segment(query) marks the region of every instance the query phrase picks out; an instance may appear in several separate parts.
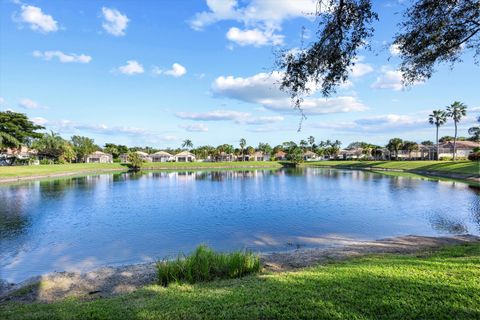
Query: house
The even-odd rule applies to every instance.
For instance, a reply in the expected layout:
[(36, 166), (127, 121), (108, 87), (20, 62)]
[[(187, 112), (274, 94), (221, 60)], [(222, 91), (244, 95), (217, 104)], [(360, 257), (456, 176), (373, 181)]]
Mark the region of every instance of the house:
[(214, 161), (220, 162), (225, 161), (234, 161), (235, 157), (233, 154), (224, 152), (223, 151), (214, 157)]
[(359, 159), (366, 156), (363, 153), (363, 149), (361, 148), (355, 148), (351, 149), (347, 149), (341, 150), (339, 154), (340, 158), (344, 159), (345, 160)]
[(167, 162), (172, 161), (174, 160), (174, 156), (167, 152), (163, 151), (159, 151), (151, 155), (152, 162)]
[[(460, 158), (467, 158), (470, 153), (473, 153), (473, 148), (480, 148), (480, 143), (473, 141), (456, 141), (456, 156)], [(439, 146), (439, 159), (443, 158), (441, 157), (449, 158), (453, 157), (453, 140), (448, 142), (442, 143)]]
[(252, 155), (248, 157), (249, 161), (270, 161), (270, 155), (261, 151), (257, 151)]
[(184, 151), (179, 153), (174, 156), (174, 161), (177, 162), (195, 162), (196, 160), (196, 159), (195, 155), (187, 151)]
[(304, 151), (303, 157), (304, 161), (314, 161), (319, 160), (319, 156), (315, 153), (309, 150), (305, 152)]
[(284, 153), (286, 152), (279, 150), (281, 151), (277, 151), (273, 156), (273, 158), (277, 161), (282, 161), (287, 160), (287, 153)]
[(87, 156), (85, 162), (88, 163), (113, 163), (113, 156), (110, 154), (99, 151), (96, 151), (91, 154)]
[(34, 149), (31, 149), (26, 146), (22, 146), (19, 148), (8, 148), (2, 152), (0, 152), (0, 165), (25, 164), (32, 164), (37, 165), (39, 164), (38, 157), (38, 151)]
[[(147, 153), (140, 151), (135, 151), (135, 153), (139, 155), (142, 160), (146, 162), (152, 162), (152, 157)], [(123, 163), (125, 163), (129, 162), (128, 159), (128, 153), (123, 153), (125, 154), (121, 154), (119, 158), (120, 158)]]

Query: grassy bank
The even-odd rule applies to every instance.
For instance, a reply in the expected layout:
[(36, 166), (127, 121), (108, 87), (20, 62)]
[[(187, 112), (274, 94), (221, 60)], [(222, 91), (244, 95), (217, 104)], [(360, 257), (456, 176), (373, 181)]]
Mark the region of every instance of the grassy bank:
[(129, 319), (230, 318), (253, 319), (263, 318), (288, 319), (302, 318), (357, 319), (452, 319), (480, 319), (480, 244), (468, 244), (447, 247), (437, 252), (412, 255), (392, 255), (374, 256), (303, 269), (298, 271), (250, 276), (239, 279), (217, 281), (192, 285), (172, 285), (166, 288), (158, 285), (151, 285), (128, 295), (91, 301), (67, 300), (63, 302), (48, 304), (21, 304), (13, 303), (0, 305), (0, 319)]
[[(54, 175), (71, 174), (86, 173), (128, 170), (126, 166), (119, 163), (104, 164), (96, 163), (77, 163), (73, 164), (44, 165), (32, 166), (0, 166), (0, 179), (10, 179), (32, 177), (46, 177)], [(170, 163), (145, 163), (142, 168), (146, 170), (164, 170), (187, 169), (213, 169), (258, 168), (277, 168), (282, 166), (277, 162), (205, 162), (183, 163), (174, 162)]]
[(378, 169), (401, 170), (409, 172), (431, 172), (452, 173), (474, 175), (480, 176), (480, 162), (476, 161), (406, 161), (319, 161), (317, 162), (309, 162), (302, 165), (307, 166), (322, 166), (336, 168), (351, 168), (366, 169), (364, 168)]
[[(320, 161), (304, 163), (302, 166), (317, 166), (337, 168), (379, 169), (400, 170), (408, 172), (422, 172), (459, 174), (476, 176), (480, 177), (480, 163), (469, 161), (443, 161), (439, 162), (433, 161)], [(13, 180), (17, 179), (49, 177), (63, 175), (86, 174), (90, 173), (127, 170), (126, 166), (119, 163), (105, 164), (83, 163), (77, 164), (42, 165), (34, 166), (4, 166), (0, 167), (0, 181), (9, 179)], [(145, 170), (198, 170), (207, 169), (276, 168), (282, 167), (281, 163), (273, 161), (251, 161), (247, 162), (204, 162), (182, 163), (145, 163), (142, 168)]]

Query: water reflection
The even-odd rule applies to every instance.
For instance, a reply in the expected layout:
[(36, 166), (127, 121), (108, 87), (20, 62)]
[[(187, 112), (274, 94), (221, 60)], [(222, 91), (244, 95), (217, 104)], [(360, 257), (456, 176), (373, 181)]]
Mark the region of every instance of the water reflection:
[(255, 250), (284, 250), (307, 246), (323, 246), (348, 242), (358, 239), (371, 239), (408, 234), (441, 235), (464, 233), (480, 233), (480, 190), (457, 182), (429, 181), (408, 177), (388, 176), (371, 172), (313, 168), (305, 169), (292, 168), (276, 170), (199, 171), (122, 173), (95, 175), (34, 182), (0, 187), (1, 276), (12, 281), (22, 279), (30, 275), (55, 270), (91, 268), (102, 264), (133, 263), (189, 251), (199, 243), (206, 242), (221, 250), (248, 248)]

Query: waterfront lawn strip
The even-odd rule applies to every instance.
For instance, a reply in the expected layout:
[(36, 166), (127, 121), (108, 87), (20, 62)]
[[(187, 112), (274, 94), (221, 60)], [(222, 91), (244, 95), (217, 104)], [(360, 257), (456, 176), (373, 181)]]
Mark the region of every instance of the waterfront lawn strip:
[[(65, 174), (75, 174), (99, 172), (114, 170), (129, 170), (125, 164), (115, 163), (75, 163), (73, 164), (36, 165), (28, 166), (0, 166), (0, 179), (28, 177), (38, 177)], [(223, 169), (234, 168), (278, 168), (282, 166), (278, 162), (256, 161), (248, 161), (244, 162), (168, 162), (143, 163), (142, 169), (149, 170), (157, 170), (194, 169), (225, 168)]]
[(0, 305), (0, 318), (5, 319), (198, 319), (296, 319), (300, 318), (321, 319), (480, 319), (480, 244), (466, 244), (446, 247), (436, 252), (426, 252), (414, 255), (376, 255), (286, 272), (257, 275), (236, 279), (191, 284), (174, 284), (167, 287), (152, 285), (127, 295), (90, 301), (72, 299), (50, 304), (33, 304), (11, 303)]
[(335, 168), (356, 168), (361, 169), (370, 168), (411, 171), (414, 172), (432, 172), (455, 173), (463, 174), (480, 175), (480, 161), (400, 161), (351, 161), (318, 161), (305, 163), (306, 166), (323, 166)]

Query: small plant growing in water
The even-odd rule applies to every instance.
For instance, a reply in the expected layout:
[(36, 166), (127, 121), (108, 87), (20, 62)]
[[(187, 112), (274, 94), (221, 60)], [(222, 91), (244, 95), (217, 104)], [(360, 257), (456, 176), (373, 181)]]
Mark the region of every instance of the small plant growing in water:
[(182, 282), (193, 283), (207, 281), (211, 281), (215, 279), (221, 279), (238, 278), (250, 274), (259, 272), (261, 268), (259, 257), (255, 254), (245, 251), (238, 251), (230, 253), (224, 253), (216, 252), (205, 245), (199, 245), (191, 255), (187, 256), (180, 255), (174, 260), (164, 260), (157, 263), (157, 273), (159, 284), (166, 287), (170, 283), (175, 283)]

